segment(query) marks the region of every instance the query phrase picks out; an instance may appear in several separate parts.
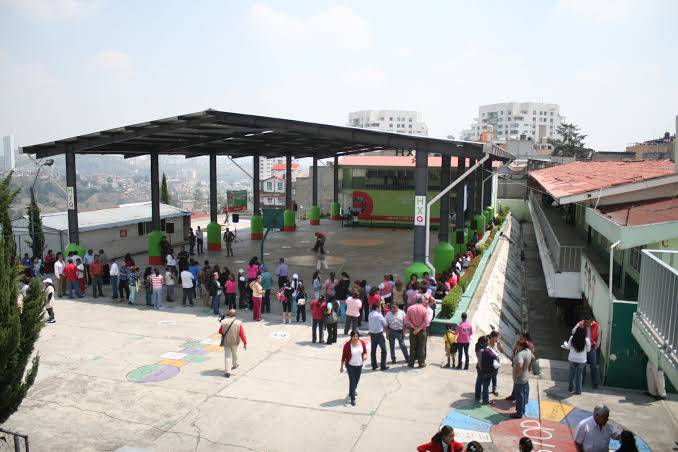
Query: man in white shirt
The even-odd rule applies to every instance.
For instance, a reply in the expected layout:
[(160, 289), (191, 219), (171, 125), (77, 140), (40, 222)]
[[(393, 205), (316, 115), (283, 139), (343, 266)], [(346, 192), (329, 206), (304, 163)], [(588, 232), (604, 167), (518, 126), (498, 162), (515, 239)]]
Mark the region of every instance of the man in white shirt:
[(409, 362), (409, 354), (404, 342), (404, 337), (405, 313), (399, 309), (397, 303), (391, 303), (390, 310), (386, 315), (385, 319), (387, 324), (387, 328), (386, 331), (389, 343), (392, 364), (396, 364), (395, 349), (395, 341), (397, 340), (400, 348), (405, 358), (405, 362)]
[(63, 256), (60, 252), (58, 258), (54, 265), (54, 269), (55, 279), (57, 283), (57, 289), (58, 297), (63, 297), (65, 289), (65, 276), (63, 272), (65, 265), (63, 258)]
[(109, 270), (110, 280), (112, 291), (112, 299), (118, 299), (118, 286), (119, 268), (115, 260), (116, 259), (109, 259)]
[(609, 412), (609, 408), (605, 405), (600, 404), (595, 407), (593, 411), (593, 415), (582, 420), (577, 426), (575, 434), (575, 445), (578, 452), (608, 452), (610, 439), (620, 439), (621, 431), (615, 429), (608, 424)]
[(193, 292), (194, 278), (192, 273), (188, 269), (184, 269), (180, 275), (183, 292), (183, 297), (182, 306), (186, 306), (187, 298), (191, 306), (193, 306)]
[(196, 231), (195, 232), (197, 248), (197, 254), (201, 256), (204, 252), (203, 243), (204, 245), (204, 234), (200, 226), (198, 226)]

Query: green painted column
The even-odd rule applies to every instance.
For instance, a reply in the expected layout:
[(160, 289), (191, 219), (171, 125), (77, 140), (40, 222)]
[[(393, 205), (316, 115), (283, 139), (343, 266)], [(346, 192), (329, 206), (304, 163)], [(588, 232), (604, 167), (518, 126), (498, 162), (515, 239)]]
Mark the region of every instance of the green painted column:
[(332, 220), (340, 220), (340, 204), (337, 202), (332, 202), (330, 207), (331, 219)]
[(262, 215), (252, 215), (250, 222), (251, 240), (263, 240), (263, 220)]
[(148, 259), (149, 265), (162, 265), (164, 263), (160, 245), (162, 240), (164, 239), (164, 234), (160, 231), (153, 231), (148, 234), (148, 253), (149, 257)]
[(425, 272), (431, 273), (431, 269), (424, 263), (420, 262), (415, 262), (406, 268), (406, 281), (410, 280), (412, 274), (416, 274), (418, 278), (422, 278)]
[(474, 218), (476, 225), (475, 229), (474, 229), (473, 233), (484, 233), (485, 229), (485, 216), (481, 214), (475, 214)]
[(283, 230), (285, 232), (294, 232), (296, 229), (295, 216), (295, 212), (290, 209), (285, 209), (283, 216), (284, 223)]
[(71, 251), (80, 256), (84, 258), (86, 252), (85, 248), (80, 245), (76, 243), (69, 243), (66, 247), (64, 251), (65, 259)]
[(448, 242), (439, 242), (434, 251), (434, 261), (433, 263), (436, 269), (436, 273), (439, 274), (449, 269), (453, 260), (455, 253), (455, 248)]
[(320, 207), (318, 206), (312, 206), (309, 210), (309, 214), (310, 224), (313, 225), (319, 225), (320, 223)]
[(488, 206), (485, 210), (486, 225), (487, 224), (489, 224), (494, 217), (494, 209), (492, 206)]
[(221, 250), (221, 225), (217, 222), (211, 222), (206, 226), (207, 234), (207, 247), (208, 251), (217, 251)]

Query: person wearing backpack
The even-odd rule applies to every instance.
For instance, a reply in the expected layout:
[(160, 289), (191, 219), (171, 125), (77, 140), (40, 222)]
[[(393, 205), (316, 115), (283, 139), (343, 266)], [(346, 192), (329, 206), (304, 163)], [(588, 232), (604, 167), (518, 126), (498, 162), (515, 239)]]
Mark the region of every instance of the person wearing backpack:
[(324, 315), (324, 323), (327, 329), (328, 335), (326, 344), (331, 344), (336, 343), (337, 339), (337, 328), (338, 316), (336, 312), (332, 307), (332, 303), (328, 303), (325, 308)]
[(301, 321), (305, 323), (306, 319), (306, 300), (307, 296), (303, 284), (301, 284), (298, 289), (296, 296), (297, 311), (296, 312), (296, 322), (299, 323), (301, 317)]
[(279, 290), (277, 294), (277, 300), (281, 303), (282, 307), (282, 322), (283, 324), (287, 322), (291, 323), (291, 307), (292, 303), (291, 299), (292, 295), (292, 289), (289, 283), (285, 283)]
[(312, 342), (315, 343), (317, 338), (316, 333), (317, 329), (319, 332), (319, 342), (322, 343), (324, 342), (324, 313), (326, 309), (326, 305), (324, 297), (320, 296), (312, 301), (311, 305), (312, 327)]

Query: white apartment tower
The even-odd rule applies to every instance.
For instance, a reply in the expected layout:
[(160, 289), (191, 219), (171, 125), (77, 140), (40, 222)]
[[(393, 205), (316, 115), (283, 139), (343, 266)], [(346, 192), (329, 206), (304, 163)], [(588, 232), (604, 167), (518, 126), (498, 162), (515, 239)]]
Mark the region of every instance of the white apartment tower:
[(474, 122), (469, 129), (462, 130), (460, 139), (472, 141), (478, 140), (483, 129), (489, 125), (493, 125), (495, 140), (500, 141), (505, 141), (509, 139), (518, 139), (538, 141), (542, 138), (555, 138), (557, 128), (565, 118), (560, 115), (558, 104), (528, 102), (524, 103), (510, 102), (485, 105), (479, 107), (478, 117), (474, 118)]
[(348, 122), (347, 126), (376, 130), (406, 134), (428, 136), (428, 128), (426, 124), (422, 119), (421, 112), (400, 110), (362, 110), (349, 113)]
[(15, 160), (15, 151), (14, 138), (11, 134), (3, 137), (2, 141), (3, 155), (3, 172), (13, 171), (16, 167)]
[(259, 172), (260, 172), (259, 176), (260, 180), (268, 179), (272, 177), (272, 169), (274, 165), (279, 164), (285, 164), (287, 160), (283, 157), (279, 158), (267, 158), (261, 157), (259, 160)]

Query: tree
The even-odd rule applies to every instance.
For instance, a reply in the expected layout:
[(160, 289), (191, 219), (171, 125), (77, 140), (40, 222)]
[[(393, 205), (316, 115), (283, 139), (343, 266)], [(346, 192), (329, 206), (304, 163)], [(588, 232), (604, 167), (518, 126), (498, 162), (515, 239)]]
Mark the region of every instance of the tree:
[(170, 204), (170, 196), (167, 183), (167, 179), (165, 173), (163, 173), (163, 175), (161, 185), (161, 193), (160, 198), (162, 203), (166, 204)]
[(45, 246), (45, 239), (41, 217), (40, 213), (40, 209), (37, 203), (34, 191), (35, 190), (31, 189), (31, 197), (29, 206), (27, 208), (27, 213), (29, 220), (29, 232), (31, 239), (30, 244), (32, 248), (33, 257), (42, 256)]
[(553, 156), (582, 158), (587, 157), (592, 150), (585, 147), (584, 140), (587, 136), (583, 134), (579, 133), (579, 127), (573, 124), (563, 123), (557, 127), (556, 134), (561, 138), (555, 139), (549, 139), (548, 142), (554, 146)]
[(17, 303), (19, 276), (21, 271), (14, 257), (14, 246), (9, 207), (18, 193), (10, 185), (11, 173), (0, 184), (0, 223), (3, 229), (0, 241), (0, 424), (4, 423), (18, 408), (35, 380), (39, 365), (39, 354), (33, 356), (30, 368), (26, 370), (43, 324), (45, 297), (39, 279), (32, 279), (20, 309)]

